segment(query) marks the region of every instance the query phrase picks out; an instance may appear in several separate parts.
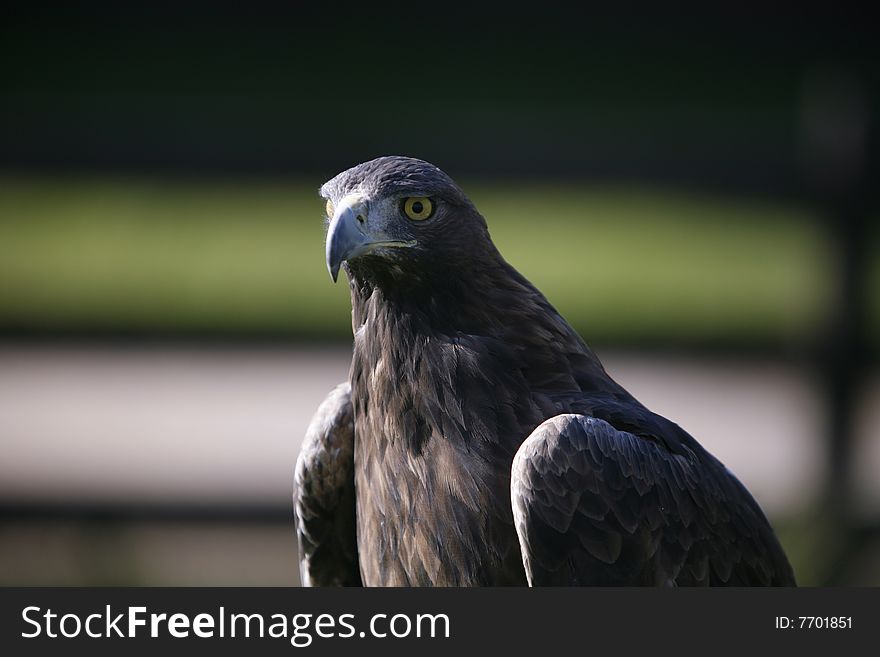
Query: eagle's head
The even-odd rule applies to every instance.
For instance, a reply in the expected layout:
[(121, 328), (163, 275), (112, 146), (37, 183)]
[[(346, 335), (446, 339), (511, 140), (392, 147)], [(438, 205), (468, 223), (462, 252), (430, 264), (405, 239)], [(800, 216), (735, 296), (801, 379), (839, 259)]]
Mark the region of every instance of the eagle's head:
[(421, 160), (402, 156), (385, 156), (360, 164), (337, 175), (321, 187), (320, 194), (325, 199), (329, 225), (326, 240), (326, 262), (331, 277), (336, 281), (340, 267), (344, 264), (348, 275), (364, 279), (402, 281), (425, 276), (427, 272), (437, 275), (463, 268), (471, 268), (475, 261), (495, 253), (488, 234), (485, 221), (454, 181), (436, 166)]

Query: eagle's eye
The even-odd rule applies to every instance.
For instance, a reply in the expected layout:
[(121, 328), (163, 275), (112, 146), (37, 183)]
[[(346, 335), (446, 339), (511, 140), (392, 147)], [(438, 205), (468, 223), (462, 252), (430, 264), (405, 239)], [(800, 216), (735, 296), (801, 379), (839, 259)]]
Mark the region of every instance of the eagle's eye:
[(403, 203), (403, 208), (404, 212), (409, 219), (416, 221), (422, 221), (430, 218), (433, 212), (433, 203), (428, 197), (407, 197)]
[(326, 213), (328, 218), (332, 218), (334, 215), (334, 206), (332, 201), (331, 200), (327, 200), (325, 208)]

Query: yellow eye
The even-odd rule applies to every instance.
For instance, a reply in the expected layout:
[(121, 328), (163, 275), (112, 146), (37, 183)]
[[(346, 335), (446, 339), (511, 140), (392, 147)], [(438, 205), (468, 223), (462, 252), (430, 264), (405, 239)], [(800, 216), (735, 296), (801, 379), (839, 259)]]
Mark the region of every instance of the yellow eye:
[(403, 207), (405, 213), (408, 218), (415, 221), (421, 221), (430, 218), (433, 212), (433, 203), (428, 197), (409, 197), (404, 200)]
[(326, 212), (328, 218), (332, 218), (334, 215), (334, 206), (331, 200), (327, 200), (325, 208)]

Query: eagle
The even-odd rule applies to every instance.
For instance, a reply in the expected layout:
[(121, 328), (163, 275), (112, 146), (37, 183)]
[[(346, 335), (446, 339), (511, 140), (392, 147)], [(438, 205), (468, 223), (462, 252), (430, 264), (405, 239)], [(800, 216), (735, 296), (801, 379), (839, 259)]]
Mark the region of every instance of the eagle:
[(351, 292), (353, 349), (349, 379), (330, 391), (309, 425), (295, 469), (294, 508), (302, 584), (314, 586), (787, 586), (795, 584), (792, 568), (761, 508), (735, 475), (678, 425), (646, 408), (609, 376), (595, 354), (535, 286), (505, 261), (491, 240), (486, 221), (457, 184), (434, 164), (408, 157), (385, 156), (349, 168), (320, 187), (327, 211), (326, 264), (334, 283), (343, 268)]

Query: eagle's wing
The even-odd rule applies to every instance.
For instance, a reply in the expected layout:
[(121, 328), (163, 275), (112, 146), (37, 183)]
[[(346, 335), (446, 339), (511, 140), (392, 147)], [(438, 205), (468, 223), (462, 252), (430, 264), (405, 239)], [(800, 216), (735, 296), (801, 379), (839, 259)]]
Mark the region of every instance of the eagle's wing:
[(349, 383), (343, 383), (336, 387), (318, 408), (309, 425), (296, 465), (293, 502), (300, 557), (301, 582), (305, 586), (361, 586), (356, 534), (353, 449), (354, 445), (354, 428)]
[(795, 585), (791, 568), (760, 508), (736, 478), (712, 457), (710, 463), (695, 454), (674, 454), (659, 441), (653, 441), (616, 429), (602, 419), (566, 413), (552, 418), (539, 425), (519, 449), (513, 464), (511, 490), (515, 524), (530, 585)]

